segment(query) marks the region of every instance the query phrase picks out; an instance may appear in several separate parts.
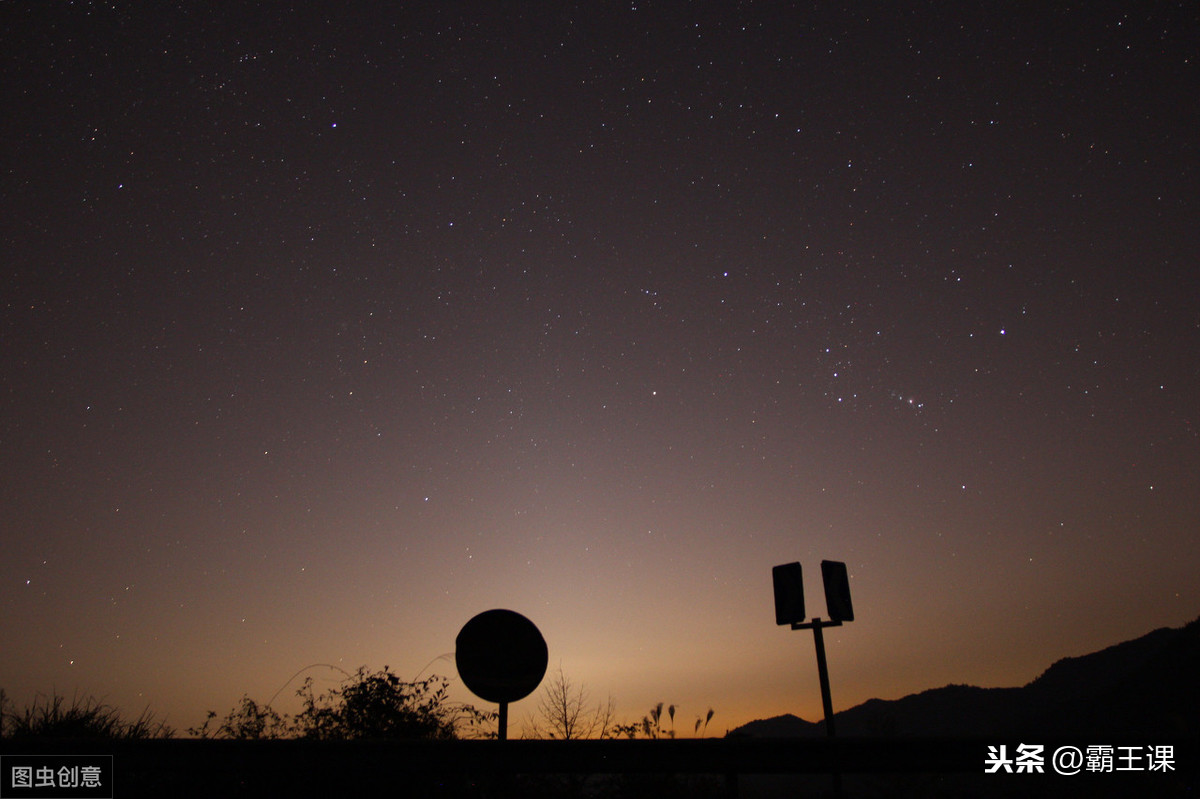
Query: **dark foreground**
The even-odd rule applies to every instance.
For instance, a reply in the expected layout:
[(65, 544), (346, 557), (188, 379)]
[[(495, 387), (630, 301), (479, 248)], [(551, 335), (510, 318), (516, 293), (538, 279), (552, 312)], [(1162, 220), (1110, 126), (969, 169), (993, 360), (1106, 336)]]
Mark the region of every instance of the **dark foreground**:
[[(1119, 742), (1111, 771), (1088, 771), (1086, 756), (1076, 775), (1068, 762), (1055, 766), (1053, 755), (1061, 747), (1087, 748), (1082, 742), (1043, 741), (1042, 773), (1028, 764), (986, 775), (990, 746), (1003, 744), (1012, 759), (1020, 742), (953, 739), (853, 739), (827, 740), (708, 739), (669, 741), (551, 741), (355, 742), (184, 740), (119, 741), (4, 741), (0, 744), (1, 796), (213, 797), (495, 797), (718, 797), (833, 796), (836, 780), (844, 797), (969, 796), (1145, 796), (1172, 797), (1197, 796), (1197, 741), (1150, 742), (1171, 747), (1171, 762), (1156, 761), (1143, 742)], [(99, 788), (49, 789), (55, 773), (66, 779), (78, 773), (61, 769), (89, 763), (108, 764)], [(25, 766), (23, 774), (44, 784), (13, 787), (13, 766)]]

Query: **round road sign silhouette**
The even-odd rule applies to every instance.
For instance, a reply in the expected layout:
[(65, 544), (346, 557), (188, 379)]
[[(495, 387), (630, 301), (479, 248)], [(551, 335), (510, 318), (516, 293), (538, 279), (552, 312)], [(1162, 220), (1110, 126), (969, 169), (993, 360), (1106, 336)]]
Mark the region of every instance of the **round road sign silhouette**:
[(487, 701), (504, 704), (522, 699), (534, 691), (541, 682), (548, 666), (548, 650), (543, 636), (532, 622), (520, 614), (510, 610), (494, 609), (478, 614), (465, 624), (456, 639), (456, 665), (463, 682), (474, 694)]

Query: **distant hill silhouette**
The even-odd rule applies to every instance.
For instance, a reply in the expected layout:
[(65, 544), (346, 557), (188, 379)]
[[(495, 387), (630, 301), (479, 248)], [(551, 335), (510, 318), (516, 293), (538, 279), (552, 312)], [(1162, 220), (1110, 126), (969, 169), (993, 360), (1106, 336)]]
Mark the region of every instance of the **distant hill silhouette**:
[(823, 725), (807, 721), (793, 714), (785, 714), (767, 719), (752, 721), (727, 733), (727, 736), (745, 736), (767, 738), (804, 737), (823, 735)]
[[(951, 685), (892, 700), (873, 699), (835, 715), (838, 736), (922, 737), (1038, 734), (1042, 737), (1111, 736), (1127, 740), (1149, 735), (1157, 739), (1200, 735), (1200, 618), (1181, 628), (1164, 628), (1091, 654), (1059, 660), (1033, 681), (1020, 688), (982, 688), (964, 685)], [(748, 723), (728, 733), (732, 736), (773, 737), (824, 736), (824, 722), (811, 723), (789, 714)]]

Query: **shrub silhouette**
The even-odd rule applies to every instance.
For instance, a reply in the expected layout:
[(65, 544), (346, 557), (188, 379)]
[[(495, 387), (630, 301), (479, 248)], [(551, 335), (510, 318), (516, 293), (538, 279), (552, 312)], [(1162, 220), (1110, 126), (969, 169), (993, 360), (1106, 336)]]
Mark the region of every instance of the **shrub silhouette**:
[(286, 720), (268, 705), (260, 705), (248, 695), (244, 695), (239, 706), (228, 713), (215, 730), (210, 730), (209, 726), (216, 717), (216, 711), (210, 711), (203, 725), (197, 728), (187, 728), (190, 734), (203, 738), (223, 738), (241, 740), (257, 740), (290, 737), (291, 730)]
[(447, 682), (436, 677), (416, 682), (405, 682), (386, 668), (372, 675), (360, 668), (347, 684), (319, 696), (315, 695), (310, 676), (298, 693), (304, 700), (304, 710), (294, 719), (298, 736), (322, 740), (340, 740), (370, 738), (451, 739), (456, 737), (456, 714), (446, 706)]
[(296, 694), (302, 699), (302, 710), (294, 716), (280, 715), (268, 705), (260, 705), (247, 695), (213, 730), (209, 728), (217, 714), (211, 710), (202, 727), (189, 729), (190, 733), (203, 737), (239, 739), (300, 738), (326, 741), (372, 739), (406, 739), (447, 740), (460, 737), (460, 733), (487, 736), (486, 727), (497, 715), (479, 710), (468, 704), (449, 702), (447, 678), (435, 676), (415, 681), (405, 681), (386, 667), (375, 673), (361, 667), (341, 685), (320, 694), (316, 692), (312, 678), (307, 678)]

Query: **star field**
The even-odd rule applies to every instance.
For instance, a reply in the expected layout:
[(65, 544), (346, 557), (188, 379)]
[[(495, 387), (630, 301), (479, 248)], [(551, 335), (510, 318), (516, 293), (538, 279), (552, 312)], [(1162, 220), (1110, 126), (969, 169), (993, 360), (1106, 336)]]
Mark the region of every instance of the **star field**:
[(149, 703), (182, 729), (247, 692), (261, 701), (309, 662), (451, 672), (454, 635), (475, 612), (509, 606), (538, 623), (563, 670), (634, 717), (658, 700), (698, 713), (712, 705), (729, 728), (761, 715), (821, 713), (809, 645), (772, 625), (770, 566), (799, 559), (806, 565), (810, 615), (823, 615), (816, 561), (847, 561), (858, 620), (828, 635), (836, 707), (953, 683), (1021, 685), (1053, 662), (1197, 616), (1200, 315), (1196, 314), (1198, 13), (1186, 3), (1066, 5), (999, 11), (872, 4), (711, 7), (633, 3), (506, 9), (449, 4), (168, 4), (16, 3), (0, 9), (3, 114), (0, 490), (6, 517), (0, 537), (0, 682), (12, 697), (77, 686), (132, 709)]

